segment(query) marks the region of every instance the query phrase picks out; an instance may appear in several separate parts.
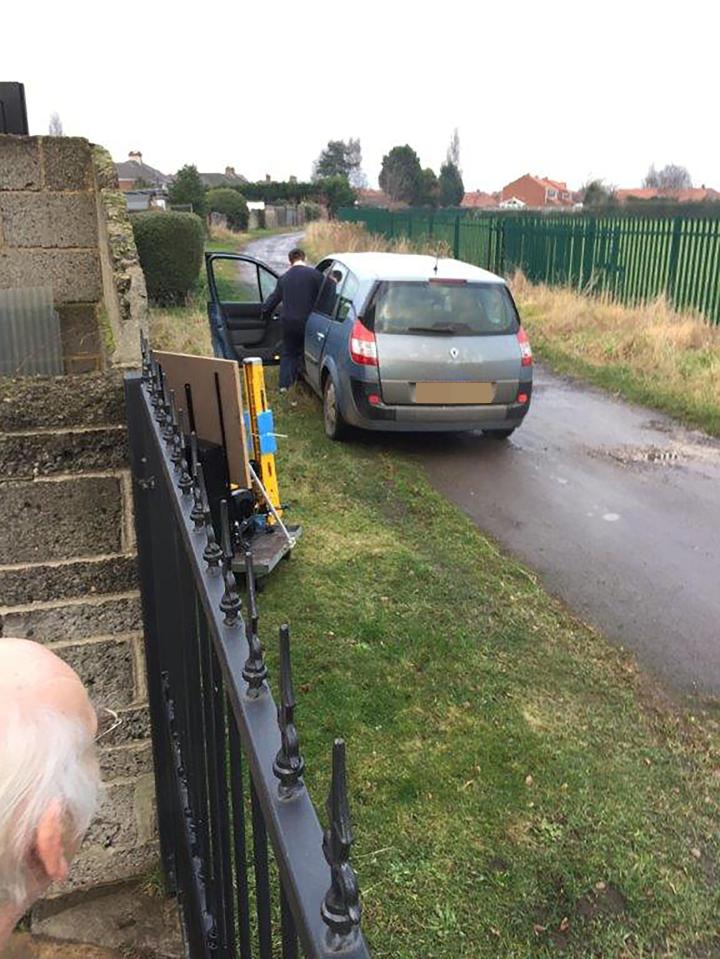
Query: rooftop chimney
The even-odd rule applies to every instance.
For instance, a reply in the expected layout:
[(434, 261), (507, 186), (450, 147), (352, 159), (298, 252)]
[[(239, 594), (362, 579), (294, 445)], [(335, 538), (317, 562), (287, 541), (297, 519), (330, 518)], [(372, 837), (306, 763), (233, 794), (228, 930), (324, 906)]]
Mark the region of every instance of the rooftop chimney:
[(142, 163), (142, 153), (139, 151), (130, 151), (128, 155), (129, 160), (133, 162), (140, 164)]

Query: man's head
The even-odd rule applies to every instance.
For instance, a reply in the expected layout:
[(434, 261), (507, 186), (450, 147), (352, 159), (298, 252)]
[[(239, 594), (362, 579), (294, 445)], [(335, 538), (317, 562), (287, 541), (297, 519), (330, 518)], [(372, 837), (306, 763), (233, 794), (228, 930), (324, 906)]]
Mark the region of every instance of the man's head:
[(49, 649), (30, 640), (0, 639), (0, 948), (2, 944), (2, 914), (21, 913), (55, 880), (65, 880), (72, 859), (95, 811), (100, 783), (94, 741), (97, 725), (94, 709), (77, 674)]
[(306, 259), (306, 254), (302, 249), (298, 248), (294, 248), (288, 253), (288, 258), (291, 265), (298, 263), (305, 263)]

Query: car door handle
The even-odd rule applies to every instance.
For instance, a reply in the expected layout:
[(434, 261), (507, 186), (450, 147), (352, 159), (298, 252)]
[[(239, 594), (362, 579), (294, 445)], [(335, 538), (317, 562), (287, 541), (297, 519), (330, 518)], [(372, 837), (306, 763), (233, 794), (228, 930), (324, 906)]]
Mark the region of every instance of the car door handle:
[(325, 333), (320, 332), (316, 332), (316, 337), (320, 340), (326, 339), (325, 338)]

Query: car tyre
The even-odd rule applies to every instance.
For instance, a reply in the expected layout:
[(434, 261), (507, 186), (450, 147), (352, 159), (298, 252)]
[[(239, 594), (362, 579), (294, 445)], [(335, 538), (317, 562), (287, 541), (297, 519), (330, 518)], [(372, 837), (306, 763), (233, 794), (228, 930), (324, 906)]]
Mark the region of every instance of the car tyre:
[(348, 426), (343, 418), (338, 405), (336, 389), (332, 377), (328, 375), (323, 388), (323, 421), (326, 435), (332, 440), (339, 441), (345, 438), (348, 433)]
[(482, 431), (484, 435), (497, 440), (504, 440), (510, 437), (514, 432), (516, 428), (509, 428), (507, 429), (487, 429)]

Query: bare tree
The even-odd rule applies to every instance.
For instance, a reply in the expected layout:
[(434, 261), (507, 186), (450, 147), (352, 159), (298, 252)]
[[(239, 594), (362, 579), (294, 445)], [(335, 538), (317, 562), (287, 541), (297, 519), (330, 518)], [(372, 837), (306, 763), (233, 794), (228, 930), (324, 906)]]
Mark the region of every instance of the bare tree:
[(643, 182), (643, 187), (664, 190), (671, 190), (686, 189), (692, 187), (692, 182), (690, 174), (686, 167), (674, 164), (668, 164), (660, 170), (656, 170), (652, 163)]
[(450, 143), (448, 147), (446, 158), (446, 164), (453, 166), (461, 175), (461, 169), (459, 165), (460, 155), (460, 145), (458, 128), (456, 127), (453, 132)]
[(367, 178), (362, 168), (362, 154), (360, 138), (351, 138), (347, 141), (346, 148), (346, 154), (349, 169), (348, 174), (349, 181), (352, 186), (357, 189), (361, 189), (367, 187)]
[(63, 126), (59, 115), (57, 112), (53, 112), (50, 117), (48, 135), (55, 136), (63, 136)]
[(643, 188), (648, 188), (657, 189), (659, 186), (659, 179), (657, 171), (654, 164), (651, 164), (643, 181)]

